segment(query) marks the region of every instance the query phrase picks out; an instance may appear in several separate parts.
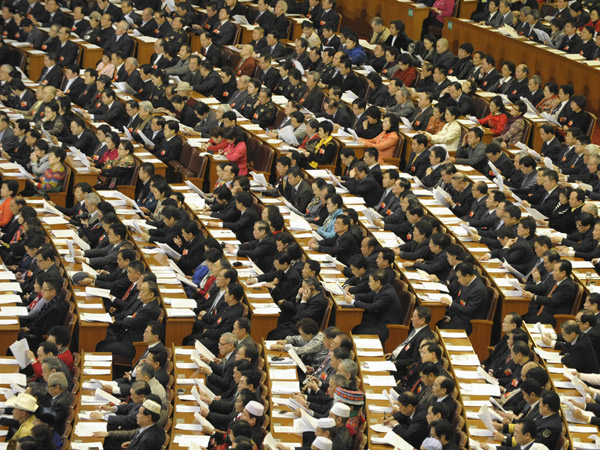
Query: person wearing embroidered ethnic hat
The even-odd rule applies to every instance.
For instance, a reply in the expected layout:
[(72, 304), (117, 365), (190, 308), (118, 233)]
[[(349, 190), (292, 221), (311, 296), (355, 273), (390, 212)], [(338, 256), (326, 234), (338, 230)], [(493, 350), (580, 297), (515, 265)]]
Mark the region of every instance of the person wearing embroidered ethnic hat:
[[(352, 436), (355, 436), (360, 427), (366, 420), (363, 413), (363, 407), (365, 399), (365, 395), (361, 391), (338, 387), (334, 394), (334, 407), (337, 402), (344, 404), (350, 408), (349, 416), (346, 422), (346, 427)], [(340, 428), (337, 428), (338, 433), (341, 432)]]
[(20, 438), (31, 435), (31, 431), (34, 426), (35, 417), (33, 413), (38, 409), (36, 398), (29, 394), (22, 393), (17, 396), (9, 399), (5, 402), (5, 408), (13, 408), (12, 414), (14, 419), (19, 422), (19, 427), (10, 439), (9, 438), (7, 449), (10, 450), (15, 450), (17, 446), (17, 442)]
[(313, 442), (311, 446), (311, 450), (332, 450), (332, 445), (333, 445), (331, 440), (325, 437), (319, 436)]
[(138, 411), (137, 418), (137, 423), (140, 428), (129, 442), (124, 443), (123, 447), (129, 450), (160, 450), (165, 440), (165, 433), (162, 427), (157, 424), (160, 418), (162, 406), (154, 400), (146, 399)]
[(264, 419), (265, 407), (257, 401), (253, 400), (247, 403), (241, 414), (241, 419), (246, 421), (252, 426), (252, 439), (256, 445), (260, 448), (264, 438), (264, 433), (262, 426)]

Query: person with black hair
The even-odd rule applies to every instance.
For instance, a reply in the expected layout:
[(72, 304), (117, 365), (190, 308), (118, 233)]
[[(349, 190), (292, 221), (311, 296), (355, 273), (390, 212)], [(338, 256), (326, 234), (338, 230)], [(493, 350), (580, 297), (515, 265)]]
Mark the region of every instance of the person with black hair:
[(473, 265), (468, 263), (460, 263), (455, 269), (461, 287), (455, 299), (442, 298), (441, 302), (448, 307), (446, 313), (446, 317), (438, 322), (438, 327), (452, 329), (464, 329), (469, 335), (472, 329), (471, 319), (486, 319), (488, 312), (490, 299), (486, 288), (482, 280), (478, 275)]

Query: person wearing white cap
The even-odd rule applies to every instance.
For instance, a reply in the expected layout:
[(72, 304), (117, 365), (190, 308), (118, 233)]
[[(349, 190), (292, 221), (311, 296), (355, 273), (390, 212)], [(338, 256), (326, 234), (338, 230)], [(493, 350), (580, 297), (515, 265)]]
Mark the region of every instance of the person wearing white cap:
[(252, 429), (252, 440), (260, 447), (261, 444), (264, 437), (262, 426), (264, 419), (265, 407), (259, 401), (252, 400), (246, 404), (241, 414), (241, 420), (247, 421), (250, 425)]
[(37, 410), (38, 406), (35, 397), (29, 394), (22, 393), (17, 396), (9, 399), (5, 402), (5, 407), (9, 408), (13, 407), (13, 418), (18, 421), (20, 425), (18, 429), (8, 442), (7, 450), (16, 450), (18, 440), (23, 437), (31, 435), (31, 432), (34, 425), (35, 417), (33, 413)]
[(129, 450), (160, 450), (165, 440), (165, 433), (162, 427), (157, 424), (160, 418), (162, 408), (161, 404), (154, 400), (150, 399), (146, 399), (138, 410), (137, 419), (137, 423), (140, 428), (129, 442), (124, 443), (123, 446)]
[(311, 446), (311, 450), (331, 450), (332, 448), (332, 441), (329, 439), (325, 437), (319, 436), (320, 437), (316, 437)]
[(333, 419), (336, 424), (334, 441), (336, 444), (336, 449), (352, 449), (353, 445), (353, 439), (346, 425), (351, 412), (351, 407), (339, 401), (334, 403), (329, 413), (329, 417)]

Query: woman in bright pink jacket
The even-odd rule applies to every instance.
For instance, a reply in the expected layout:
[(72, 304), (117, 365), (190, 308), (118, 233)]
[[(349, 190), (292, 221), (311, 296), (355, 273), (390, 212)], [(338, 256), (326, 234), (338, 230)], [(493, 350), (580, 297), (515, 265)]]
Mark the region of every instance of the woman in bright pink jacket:
[(248, 175), (247, 164), (247, 149), (245, 141), (246, 137), (245, 133), (240, 129), (236, 127), (233, 127), (225, 132), (224, 138), (229, 144), (222, 150), (222, 154), (230, 161), (236, 163), (239, 168), (239, 175)]
[(452, 16), (454, 9), (455, 4), (455, 0), (436, 0), (430, 10), (430, 16), (424, 20), (422, 28), (421, 40), (423, 40), (423, 37), (430, 32), (428, 32), (429, 26), (434, 26), (443, 28), (444, 24), (444, 18)]

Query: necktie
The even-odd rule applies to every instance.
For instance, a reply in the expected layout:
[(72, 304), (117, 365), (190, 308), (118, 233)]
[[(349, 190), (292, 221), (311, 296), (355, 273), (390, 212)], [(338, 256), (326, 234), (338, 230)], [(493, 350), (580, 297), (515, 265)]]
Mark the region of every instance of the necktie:
[[(558, 285), (559, 284), (555, 283), (552, 289), (548, 295), (548, 297), (551, 297), (553, 292), (554, 292)], [(542, 306), (539, 310), (537, 314), (539, 317), (542, 313), (545, 305), (542, 305)]]
[(126, 300), (128, 297), (128, 296), (132, 290), (135, 285), (135, 283), (132, 283), (122, 298), (122, 300)]
[(416, 329), (413, 329), (405, 340), (406, 341), (402, 342), (392, 354), (393, 358), (397, 358), (398, 356), (401, 352), (411, 340), (412, 340), (416, 333)]

